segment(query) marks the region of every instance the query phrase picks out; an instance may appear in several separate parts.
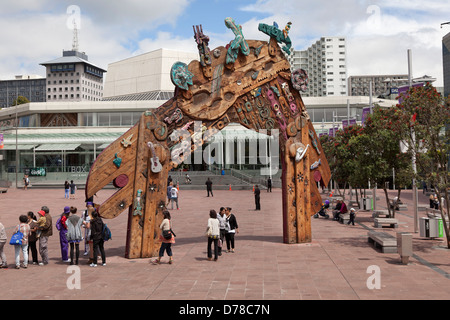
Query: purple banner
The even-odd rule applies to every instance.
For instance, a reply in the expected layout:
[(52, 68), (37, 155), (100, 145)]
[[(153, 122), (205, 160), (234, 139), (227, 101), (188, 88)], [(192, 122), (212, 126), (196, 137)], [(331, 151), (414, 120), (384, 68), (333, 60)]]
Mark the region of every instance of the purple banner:
[(343, 128), (348, 127), (346, 126), (351, 126), (356, 125), (356, 119), (350, 119), (350, 123), (348, 120), (343, 120), (342, 122)]
[(361, 121), (363, 126), (364, 124), (364, 123), (370, 113), (370, 107), (365, 107), (367, 108), (363, 108), (362, 111), (362, 119)]

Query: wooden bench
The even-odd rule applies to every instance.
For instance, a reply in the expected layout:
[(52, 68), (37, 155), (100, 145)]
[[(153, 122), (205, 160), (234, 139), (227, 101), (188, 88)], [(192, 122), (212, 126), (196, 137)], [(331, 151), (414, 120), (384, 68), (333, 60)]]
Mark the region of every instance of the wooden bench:
[(373, 218), (387, 218), (389, 217), (389, 213), (388, 210), (373, 210), (372, 215)]
[(345, 224), (349, 222), (350, 218), (350, 214), (346, 213), (347, 214), (339, 214), (339, 222), (343, 224)]
[(8, 189), (0, 189), (0, 193), (7, 193)]
[(374, 218), (374, 227), (377, 228), (381, 228), (386, 225), (388, 225), (388, 227), (395, 228), (399, 227), (398, 226), (398, 220), (394, 218)]
[(385, 232), (370, 231), (369, 233), (368, 231), (368, 242), (372, 244), (374, 248), (378, 248), (384, 253), (397, 253), (397, 238)]

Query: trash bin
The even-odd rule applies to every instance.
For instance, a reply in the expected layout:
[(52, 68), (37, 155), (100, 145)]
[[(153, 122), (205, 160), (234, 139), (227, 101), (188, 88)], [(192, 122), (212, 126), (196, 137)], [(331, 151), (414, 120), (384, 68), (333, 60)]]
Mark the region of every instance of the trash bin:
[(366, 211), (372, 210), (373, 208), (372, 198), (368, 197), (362, 197), (360, 200), (360, 206), (361, 210), (365, 210)]
[(403, 232), (398, 232), (397, 235), (397, 251), (399, 254), (401, 258), (402, 264), (408, 264), (409, 260), (409, 259), (412, 255), (412, 235), (411, 233)]
[(433, 238), (443, 237), (443, 222), (441, 218), (436, 218), (422, 217), (419, 222), (420, 237)]

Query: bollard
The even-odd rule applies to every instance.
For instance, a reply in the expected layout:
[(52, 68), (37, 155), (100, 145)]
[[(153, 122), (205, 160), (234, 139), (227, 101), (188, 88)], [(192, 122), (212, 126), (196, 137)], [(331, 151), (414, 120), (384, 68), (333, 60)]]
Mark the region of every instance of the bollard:
[(397, 235), (397, 246), (398, 252), (400, 255), (402, 264), (407, 265), (409, 261), (410, 256), (412, 256), (412, 235), (411, 233), (403, 232), (398, 232)]

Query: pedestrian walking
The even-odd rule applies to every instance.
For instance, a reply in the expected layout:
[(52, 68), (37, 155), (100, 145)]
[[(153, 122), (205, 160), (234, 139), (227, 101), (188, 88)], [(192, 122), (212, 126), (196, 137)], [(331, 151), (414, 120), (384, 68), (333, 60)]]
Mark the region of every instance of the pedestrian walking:
[[(160, 264), (161, 259), (164, 255), (165, 251), (169, 257), (169, 264), (173, 264), (173, 259), (172, 246), (175, 242), (175, 236), (172, 230), (171, 220), (171, 216), (168, 210), (163, 210), (163, 220), (160, 225), (161, 233), (160, 237), (161, 245), (159, 252), (159, 255), (157, 259), (151, 260), (152, 264)], [(166, 237), (163, 236), (166, 235)]]
[(70, 195), (69, 196), (70, 192), (70, 183), (66, 180), (64, 184), (65, 193), (64, 197), (65, 199), (69, 199)]
[(225, 228), (226, 224), (226, 216), (225, 211), (227, 210), (223, 207), (221, 207), (218, 214), (217, 213), (217, 218), (219, 221), (219, 225), (220, 235), (218, 243), (218, 255), (221, 256), (222, 254), (222, 252), (223, 244), (225, 240), (225, 236), (226, 232), (227, 232)]
[(254, 195), (255, 199), (255, 203), (256, 209), (254, 209), (258, 211), (261, 210), (260, 203), (260, 190), (258, 186), (259, 185), (255, 185)]
[[(30, 227), (27, 222), (28, 222), (28, 217), (25, 215), (20, 215), (19, 220), (20, 224), (16, 226), (14, 230), (14, 234), (20, 231), (23, 235), (21, 244), (14, 244), (15, 254), (15, 268), (18, 269), (21, 267), (26, 269), (28, 265), (28, 238), (30, 234)], [(23, 258), (23, 262), (24, 263), (20, 264), (20, 252), (22, 252)]]
[(70, 208), (69, 206), (65, 206), (63, 212), (60, 217), (57, 221), (56, 224), (56, 228), (58, 229), (60, 236), (60, 244), (62, 261), (65, 262), (70, 262), (68, 255), (69, 244), (66, 236), (68, 228), (66, 223), (67, 219), (69, 216), (70, 212)]
[(355, 222), (356, 211), (353, 207), (352, 209), (351, 207), (350, 212), (349, 214), (350, 218), (347, 224), (350, 225), (350, 222), (352, 225), (356, 225), (355, 224), (354, 220)]
[(235, 233), (239, 233), (237, 221), (235, 215), (231, 213), (232, 209), (233, 208), (227, 207), (226, 212), (226, 227), (225, 225), (226, 232), (225, 236), (226, 238), (227, 252), (235, 253)]
[(28, 222), (27, 222), (30, 227), (30, 234), (28, 238), (28, 256), (30, 256), (29, 252), (31, 251), (32, 262), (33, 266), (38, 264), (37, 240), (38, 240), (37, 235), (38, 223), (37, 225), (36, 217), (34, 213), (30, 211), (27, 215), (28, 217)]
[(213, 183), (212, 182), (208, 176), (206, 183), (205, 181), (205, 183), (207, 190), (207, 196), (208, 198), (210, 194), (210, 192), (212, 197), (213, 197), (212, 186)]
[(70, 185), (70, 199), (75, 199), (75, 195), (77, 188), (73, 180), (71, 180)]
[(7, 241), (7, 237), (6, 230), (3, 224), (0, 221), (0, 259), (1, 261), (0, 268), (8, 268), (6, 255), (5, 255), (4, 251), (4, 247)]
[(213, 243), (214, 247), (214, 261), (218, 261), (218, 243), (220, 236), (219, 220), (217, 218), (217, 214), (215, 210), (210, 210), (209, 217), (207, 225), (207, 235), (208, 239), (207, 252), (208, 260), (212, 261), (212, 253), (211, 246)]
[(96, 209), (92, 214), (92, 221), (90, 222), (91, 232), (91, 237), (93, 241), (93, 262), (89, 265), (92, 267), (97, 267), (97, 262), (99, 252), (102, 260), (102, 266), (106, 266), (106, 258), (104, 248), (103, 230), (104, 224), (101, 218), (98, 213)]
[(38, 228), (41, 232), (39, 239), (39, 252), (42, 261), (38, 264), (41, 265), (47, 265), (49, 261), (48, 254), (48, 243), (49, 237), (53, 235), (53, 229), (52, 218), (49, 212), (49, 210), (47, 206), (43, 206), (39, 212), (37, 213), (41, 216), (45, 217), (45, 225)]
[(179, 209), (179, 205), (178, 198), (179, 193), (177, 188), (176, 187), (172, 187), (170, 192), (171, 196), (170, 200), (171, 204), (171, 209), (174, 210), (173, 205), (175, 201), (177, 208), (178, 211)]
[(82, 232), (83, 219), (77, 215), (77, 207), (70, 207), (70, 215), (66, 221), (67, 229), (68, 227), (66, 236), (70, 247), (70, 265), (78, 265), (80, 252), (79, 249), (79, 244), (82, 240), (83, 237)]

